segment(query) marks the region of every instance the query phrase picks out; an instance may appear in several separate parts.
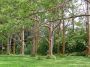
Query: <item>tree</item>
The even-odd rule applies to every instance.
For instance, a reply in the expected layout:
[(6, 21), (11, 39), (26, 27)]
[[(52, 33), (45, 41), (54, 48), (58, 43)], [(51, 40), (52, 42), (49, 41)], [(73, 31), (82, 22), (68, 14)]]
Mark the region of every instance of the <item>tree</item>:
[[(88, 50), (87, 54), (90, 55), (90, 16), (88, 17), (87, 18), (87, 26), (86, 24), (87, 28), (88, 40), (88, 45), (87, 50)], [(90, 12), (90, 8), (89, 10), (90, 5), (88, 1), (87, 3), (87, 13), (89, 16)]]
[(24, 50), (25, 44), (24, 40), (25, 42), (24, 38), (25, 34), (24, 36), (24, 27), (23, 25), (21, 32), (21, 54), (24, 55)]

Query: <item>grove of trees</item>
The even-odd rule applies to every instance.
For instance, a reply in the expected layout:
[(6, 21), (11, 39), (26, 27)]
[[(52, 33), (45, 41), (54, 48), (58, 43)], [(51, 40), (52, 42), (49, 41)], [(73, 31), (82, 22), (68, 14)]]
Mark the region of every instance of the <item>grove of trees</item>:
[(90, 55), (90, 0), (0, 0), (0, 53), (2, 54), (6, 54), (10, 55), (11, 54), (30, 55), (34, 56), (39, 55), (46, 55), (51, 56), (55, 54), (63, 54), (61, 55), (68, 54), (77, 53), (77, 55)]

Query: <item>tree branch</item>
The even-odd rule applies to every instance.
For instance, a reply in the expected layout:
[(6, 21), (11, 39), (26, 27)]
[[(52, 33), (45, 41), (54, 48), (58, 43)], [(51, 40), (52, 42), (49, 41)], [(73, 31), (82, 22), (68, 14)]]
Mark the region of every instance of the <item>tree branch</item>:
[(76, 15), (64, 18), (56, 19), (48, 22), (54, 22), (60, 20), (64, 20), (72, 18), (81, 17), (86, 16), (90, 16), (90, 15), (84, 14), (82, 15)]

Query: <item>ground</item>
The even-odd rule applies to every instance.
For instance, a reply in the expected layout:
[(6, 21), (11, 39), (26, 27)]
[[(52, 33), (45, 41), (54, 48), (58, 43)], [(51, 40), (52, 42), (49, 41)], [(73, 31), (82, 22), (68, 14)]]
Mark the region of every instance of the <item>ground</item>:
[(46, 59), (45, 57), (41, 57), (39, 60), (38, 57), (33, 58), (35, 57), (25, 56), (0, 56), (0, 67), (90, 67), (90, 57), (76, 56), (69, 56), (61, 57), (59, 56), (55, 59)]

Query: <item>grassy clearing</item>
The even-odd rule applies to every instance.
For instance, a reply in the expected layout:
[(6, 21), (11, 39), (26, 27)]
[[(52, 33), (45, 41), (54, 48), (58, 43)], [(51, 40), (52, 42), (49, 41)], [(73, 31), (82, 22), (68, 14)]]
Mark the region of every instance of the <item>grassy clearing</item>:
[(55, 59), (45, 59), (45, 57), (40, 57), (43, 59), (39, 60), (35, 57), (34, 59), (34, 57), (26, 56), (0, 56), (0, 67), (90, 67), (90, 58), (89, 57), (77, 56), (73, 56), (59, 57), (59, 56)]

